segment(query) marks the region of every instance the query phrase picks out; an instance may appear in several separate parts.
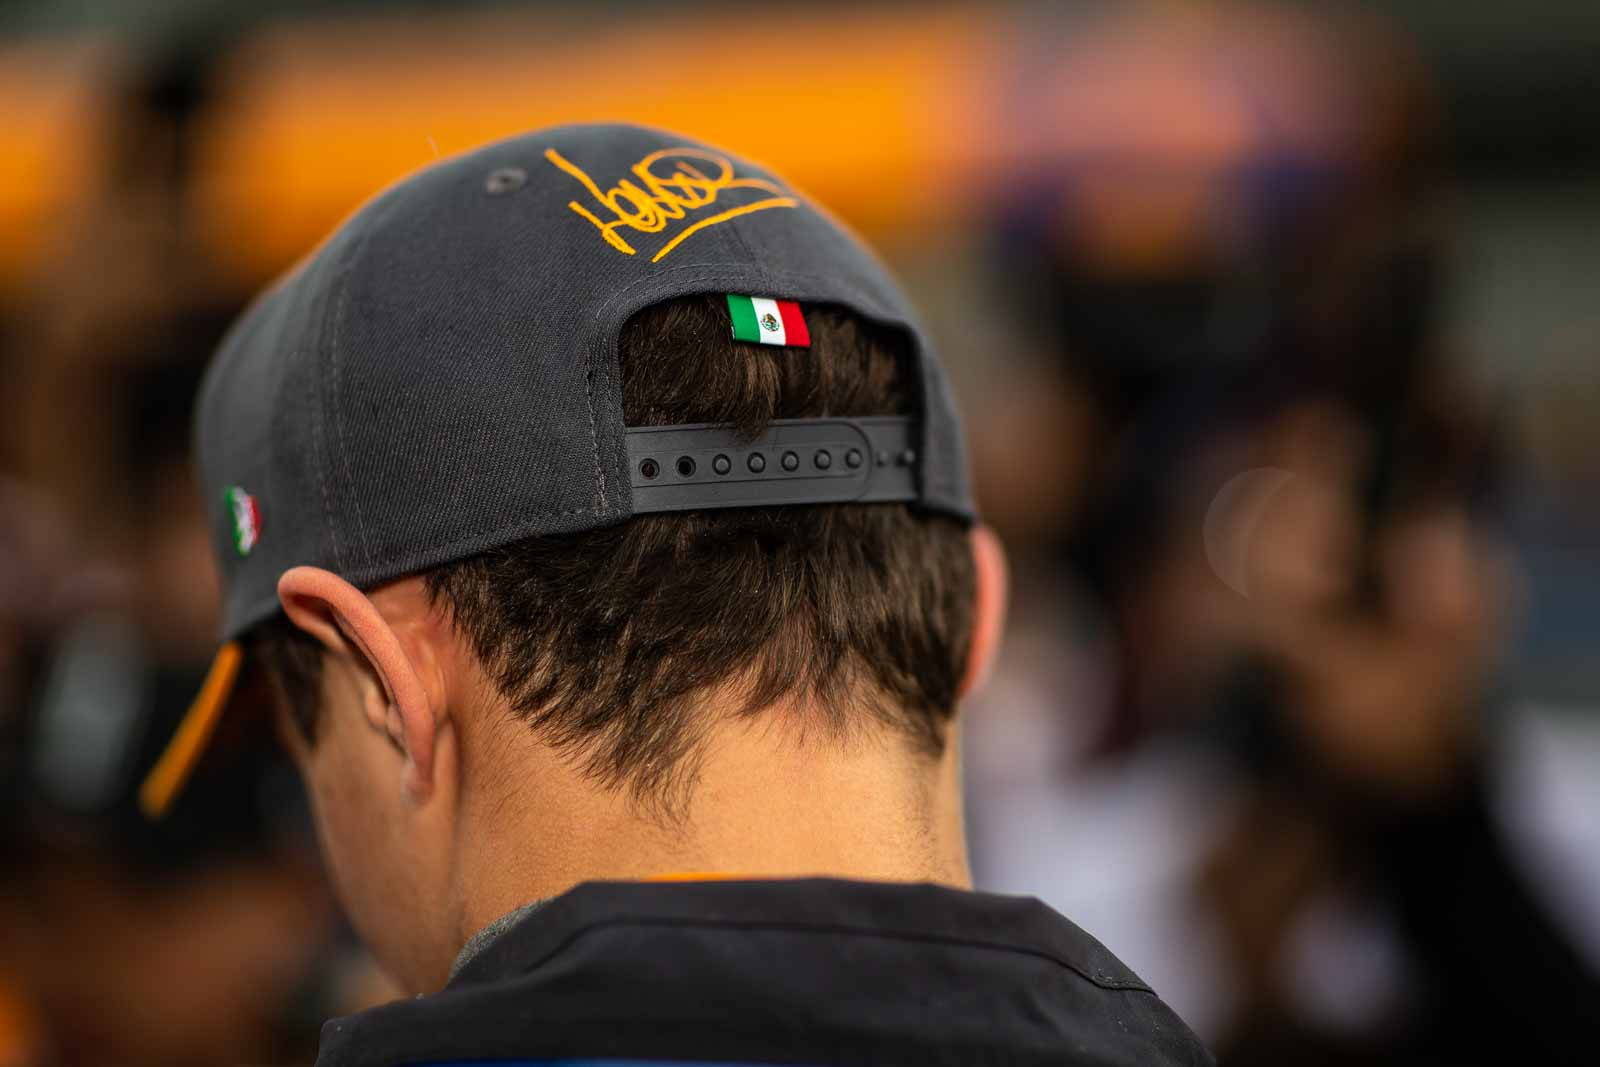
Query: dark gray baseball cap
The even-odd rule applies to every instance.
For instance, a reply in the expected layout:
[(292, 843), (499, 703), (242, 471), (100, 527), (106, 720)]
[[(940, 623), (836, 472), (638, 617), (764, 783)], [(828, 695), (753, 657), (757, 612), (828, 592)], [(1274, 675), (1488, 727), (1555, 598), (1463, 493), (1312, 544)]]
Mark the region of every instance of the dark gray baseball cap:
[[(571, 125), (521, 135), (427, 167), (374, 198), (251, 306), (226, 336), (201, 385), (195, 440), (223, 591), (222, 652), (188, 717), (146, 782), (140, 799), (151, 815), (165, 811), (192, 769), (228, 699), (241, 656), (235, 639), (278, 611), (277, 580), (291, 566), (319, 565), (364, 588), (531, 536), (576, 532), (619, 523), (646, 511), (893, 499), (971, 522), (975, 517), (960, 428), (946, 379), (908, 303), (877, 259), (837, 221), (761, 167), (676, 134), (628, 125)], [(626, 428), (618, 363), (618, 334), (631, 316), (650, 305), (692, 294), (741, 294), (811, 305), (836, 304), (910, 336), (922, 400), (915, 418), (795, 420), (748, 442), (713, 426)]]

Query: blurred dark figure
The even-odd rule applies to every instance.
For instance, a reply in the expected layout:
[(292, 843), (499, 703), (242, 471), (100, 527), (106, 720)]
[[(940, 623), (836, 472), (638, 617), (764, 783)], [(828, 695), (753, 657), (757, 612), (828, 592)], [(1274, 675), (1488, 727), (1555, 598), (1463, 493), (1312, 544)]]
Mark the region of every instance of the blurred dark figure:
[(146, 823), (134, 805), (139, 782), (199, 686), (214, 638), (216, 596), (202, 506), (187, 466), (190, 413), (200, 370), (242, 297), (219, 286), (188, 213), (197, 132), (214, 99), (210, 66), (217, 42), (198, 41), (128, 70), (109, 97), (103, 155), (21, 307), (3, 392), (18, 404), (4, 426), (0, 492), (0, 1063), (7, 1067), (310, 1062), (333, 982), (338, 928), (308, 834), (300, 791), (268, 739), (241, 730), (205, 769), (202, 787), (160, 826)]
[[(1020, 116), (1021, 174), (998, 192), (997, 273), (1042, 358), (1012, 431), (979, 467), (993, 518), (1029, 535), (1063, 571), (1065, 662), (1051, 665), (1079, 766), (1060, 773), (1103, 776), (1154, 750), (1184, 752), (1160, 789), (1204, 762), (1175, 851), (1192, 848), (1170, 952), (1174, 977), (1198, 988), (1194, 1024), (1227, 1064), (1591, 1062), (1600, 1032), (1600, 979), (1526, 886), (1490, 813), (1490, 758), (1497, 741), (1493, 661), (1508, 609), (1508, 571), (1494, 534), (1502, 460), (1493, 420), (1455, 379), (1435, 337), (1448, 208), (1432, 104), (1407, 55), (1367, 27), (1327, 28), (1280, 14), (1241, 10), (1117, 18), (1030, 41), (1006, 113)], [(1015, 751), (982, 735), (1008, 728), (974, 715), (975, 863), (1013, 889), (1051, 890), (1012, 868), (1041, 829), (995, 829), (1019, 809), (983, 810), (985, 747)], [(1082, 456), (1042, 487), (1032, 457), (1065, 452)], [(1184, 997), (1144, 974), (1182, 1013)], [(1096, 877), (1062, 857), (1062, 877)], [(1053, 383), (1053, 402), (1038, 401), (1038, 381)]]

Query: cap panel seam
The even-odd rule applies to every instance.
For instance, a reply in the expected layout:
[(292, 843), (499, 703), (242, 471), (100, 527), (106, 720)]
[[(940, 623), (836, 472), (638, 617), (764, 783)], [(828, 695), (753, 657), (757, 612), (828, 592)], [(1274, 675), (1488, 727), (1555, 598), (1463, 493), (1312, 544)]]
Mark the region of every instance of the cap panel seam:
[(344, 495), (349, 501), (355, 528), (355, 539), (368, 565), (372, 562), (371, 548), (366, 533), (359, 495), (354, 489), (354, 479), (349, 462), (349, 451), (346, 446), (340, 407), (341, 376), (340, 359), (340, 340), (349, 287), (347, 274), (341, 279), (339, 299), (335, 314), (329, 355), (330, 397), (330, 416), (333, 421), (337, 444), (338, 461), (343, 469), (344, 483), (349, 491)]
[(378, 231), (381, 223), (400, 198), (394, 197), (388, 204), (375, 207), (366, 230), (350, 250), (343, 269), (336, 279), (337, 295), (330, 332), (328, 368), (325, 372), (331, 396), (327, 416), (333, 420), (338, 450), (338, 461), (343, 471), (345, 485), (355, 525), (355, 537), (368, 568), (375, 566), (370, 543), (366, 533), (359, 495), (355, 490), (354, 479), (344, 438), (340, 404), (341, 378), (341, 341), (347, 307), (351, 280), (371, 239)]
[[(313, 412), (314, 442), (310, 465), (315, 472), (333, 564), (336, 571), (343, 571), (342, 555), (328, 482), (325, 458), (327, 457), (325, 422), (326, 418), (326, 405), (323, 400), (320, 374), (306, 374), (309, 403)], [(315, 360), (315, 345), (309, 343), (304, 347), (311, 350), (308, 358)]]
[[(620, 376), (617, 372), (620, 356), (620, 335), (611, 336), (608, 344), (603, 336), (585, 347), (589, 392), (591, 440), (600, 492), (598, 502), (593, 512), (596, 516), (610, 511), (605, 473), (607, 459), (601, 454), (598, 438), (598, 412), (594, 401), (593, 380), (596, 373), (605, 374), (605, 380), (602, 384), (611, 391), (607, 394), (615, 397), (616, 422), (620, 427), (625, 421), (624, 406), (620, 385)], [(612, 442), (613, 462), (618, 462), (619, 492), (626, 488), (631, 509), (631, 489), (628, 485), (626, 474), (627, 461), (623, 457), (619, 462), (615, 454), (619, 442)]]
[(765, 262), (755, 254), (741, 233), (739, 224), (736, 220), (733, 224), (721, 227), (724, 232), (724, 244), (737, 246), (733, 259), (737, 262), (746, 262), (753, 266), (760, 281), (764, 288), (771, 288), (771, 283)]
[[(596, 483), (597, 498), (589, 513), (598, 514), (604, 510), (607, 504), (606, 480), (598, 444), (597, 418), (595, 409), (593, 379), (596, 360), (593, 350), (586, 345), (585, 352), (585, 370), (586, 402), (588, 411), (592, 453)], [(563, 514), (573, 514), (577, 511), (570, 511)]]

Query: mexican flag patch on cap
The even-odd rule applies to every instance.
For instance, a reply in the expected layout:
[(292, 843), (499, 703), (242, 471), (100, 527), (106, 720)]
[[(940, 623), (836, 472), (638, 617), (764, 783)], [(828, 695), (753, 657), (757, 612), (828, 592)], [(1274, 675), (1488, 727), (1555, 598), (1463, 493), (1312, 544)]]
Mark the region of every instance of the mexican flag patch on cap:
[(732, 320), (733, 338), (741, 341), (781, 346), (808, 347), (810, 343), (809, 333), (796, 301), (752, 296), (729, 294), (727, 300)]
[(259, 540), (261, 523), (259, 510), (255, 498), (238, 486), (228, 486), (224, 492), (224, 498), (232, 519), (234, 545), (240, 557), (247, 556)]

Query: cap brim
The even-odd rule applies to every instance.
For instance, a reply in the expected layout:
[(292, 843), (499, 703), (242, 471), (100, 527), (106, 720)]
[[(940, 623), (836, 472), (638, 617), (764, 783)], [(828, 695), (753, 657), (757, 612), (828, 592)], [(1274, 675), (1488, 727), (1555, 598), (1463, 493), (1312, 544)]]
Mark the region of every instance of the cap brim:
[(229, 641), (219, 649), (199, 691), (162, 755), (146, 777), (139, 790), (139, 806), (147, 818), (157, 821), (165, 816), (197, 767), (233, 693), (242, 659), (242, 649), (238, 643)]

